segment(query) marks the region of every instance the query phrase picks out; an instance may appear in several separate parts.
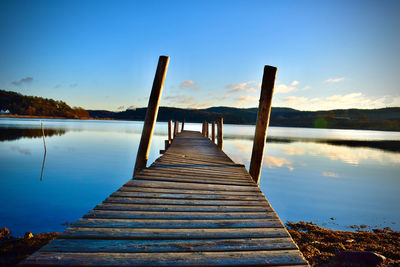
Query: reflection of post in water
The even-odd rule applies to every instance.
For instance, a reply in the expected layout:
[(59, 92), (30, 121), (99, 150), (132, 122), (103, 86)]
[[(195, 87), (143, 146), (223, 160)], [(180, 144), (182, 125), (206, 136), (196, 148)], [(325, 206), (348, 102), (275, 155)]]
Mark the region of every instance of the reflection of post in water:
[(43, 178), (43, 174), (45, 162), (47, 151), (45, 139), (45, 136), (43, 124), (41, 121), (41, 126), (43, 139), (44, 149), (44, 153), (42, 167), (41, 172), (41, 176), (40, 180), (41, 182)]

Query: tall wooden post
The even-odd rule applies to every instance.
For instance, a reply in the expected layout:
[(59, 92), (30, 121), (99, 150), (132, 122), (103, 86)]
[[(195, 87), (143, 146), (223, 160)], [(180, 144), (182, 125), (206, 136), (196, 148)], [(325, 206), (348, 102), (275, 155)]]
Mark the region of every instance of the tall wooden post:
[(134, 176), (141, 170), (146, 167), (147, 162), (153, 133), (158, 113), (159, 105), (159, 101), (161, 97), (163, 87), (165, 79), (169, 61), (169, 57), (160, 55), (157, 68), (149, 100), (146, 115), (139, 146), (133, 176)]
[(212, 142), (215, 143), (215, 121), (212, 121)]
[(266, 142), (267, 130), (270, 116), (272, 99), (277, 68), (270, 66), (265, 66), (261, 88), (261, 91), (258, 110), (256, 127), (255, 132), (251, 159), (249, 172), (253, 179), (258, 185), (259, 182), (261, 169), (263, 160), (264, 148)]
[(223, 146), (223, 119), (221, 116), (219, 119), (218, 117), (217, 124), (217, 131), (218, 129), (217, 136), (217, 143), (218, 147), (222, 150)]
[(175, 138), (178, 132), (179, 124), (179, 122), (177, 121), (175, 121), (174, 128), (174, 138)]
[(205, 122), (205, 137), (208, 138), (209, 138), (209, 123), (207, 122)]
[(183, 119), (182, 123), (181, 132), (185, 131), (184, 130), (185, 119)]
[(202, 126), (202, 136), (205, 136), (205, 121), (203, 121)]
[(171, 145), (172, 139), (172, 120), (169, 120), (168, 123), (168, 140)]

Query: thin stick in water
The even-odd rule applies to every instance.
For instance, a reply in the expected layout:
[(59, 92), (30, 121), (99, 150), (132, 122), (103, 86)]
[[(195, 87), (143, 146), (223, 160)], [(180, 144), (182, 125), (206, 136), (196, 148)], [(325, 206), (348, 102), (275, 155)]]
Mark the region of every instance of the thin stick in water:
[(47, 151), (45, 139), (44, 129), (42, 121), (41, 122), (41, 126), (43, 139), (44, 147), (44, 153), (42, 166), (41, 173), (40, 181), (44, 180), (43, 179), (43, 175), (45, 162)]

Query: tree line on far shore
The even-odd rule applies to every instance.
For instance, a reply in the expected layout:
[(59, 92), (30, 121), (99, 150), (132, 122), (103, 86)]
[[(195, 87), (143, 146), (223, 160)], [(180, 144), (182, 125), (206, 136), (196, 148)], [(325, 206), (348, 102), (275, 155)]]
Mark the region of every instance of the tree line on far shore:
[[(273, 107), (271, 113), (270, 126), (293, 127), (320, 128), (354, 129), (400, 131), (400, 107), (395, 107), (376, 109), (348, 109), (324, 111), (301, 111), (289, 108)], [(90, 118), (97, 119), (130, 120), (143, 121), (148, 108), (138, 108), (134, 110), (129, 109), (124, 111), (117, 112), (104, 110), (86, 110), (80, 107), (71, 107), (62, 101), (31, 96), (25, 96), (18, 93), (0, 90), (0, 109), (8, 109), (12, 114), (17, 115), (39, 116), (84, 119)], [(258, 108), (211, 107), (206, 109), (185, 109), (170, 107), (160, 107), (157, 120), (162, 121), (174, 120), (190, 122), (216, 121), (218, 117), (224, 117), (224, 123), (235, 124), (256, 124)]]
[(89, 113), (84, 109), (80, 107), (71, 107), (63, 101), (56, 101), (56, 100), (39, 97), (31, 96), (26, 96), (15, 92), (0, 90), (0, 109), (9, 110), (11, 114), (16, 115), (40, 116), (53, 117), (70, 118), (77, 119), (90, 118)]

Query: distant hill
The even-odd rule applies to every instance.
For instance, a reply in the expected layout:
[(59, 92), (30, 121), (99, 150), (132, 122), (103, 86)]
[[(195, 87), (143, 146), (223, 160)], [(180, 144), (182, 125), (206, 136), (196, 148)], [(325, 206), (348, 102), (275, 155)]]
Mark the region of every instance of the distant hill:
[(72, 108), (63, 101), (57, 101), (52, 99), (48, 99), (40, 97), (30, 96), (26, 96), (15, 92), (0, 90), (0, 109), (8, 109), (12, 114), (17, 115), (46, 116), (54, 117), (71, 118), (89, 118), (89, 113), (85, 110), (83, 108), (77, 107)]
[[(373, 109), (353, 109), (322, 111), (301, 111), (289, 108), (273, 107), (271, 113), (270, 126), (293, 127), (322, 128), (353, 129), (383, 130), (394, 131), (400, 131), (400, 107)], [(47, 116), (52, 117), (75, 118), (88, 118), (122, 120), (135, 120), (140, 121), (144, 120), (147, 108), (140, 108), (118, 112), (103, 110), (86, 110), (76, 107), (72, 108), (64, 102), (32, 96), (25, 96), (18, 93), (8, 91), (0, 90), (0, 109), (8, 109), (13, 115)], [(185, 109), (169, 107), (160, 107), (157, 121), (179, 120), (189, 122), (216, 121), (218, 117), (224, 117), (224, 123), (235, 124), (255, 124), (258, 108), (249, 108), (245, 109), (241, 108), (227, 107), (219, 106), (221, 107), (212, 107), (205, 109)]]
[[(396, 131), (400, 131), (400, 108), (364, 109), (331, 110), (329, 111), (301, 111), (289, 108), (285, 108), (273, 107), (271, 113), (270, 126), (293, 127), (322, 128), (353, 129), (385, 130)], [(255, 124), (257, 116), (257, 108), (251, 108), (245, 109), (229, 107), (213, 107), (205, 109), (184, 109), (168, 107), (160, 107), (158, 117), (158, 121), (163, 121), (174, 120), (190, 122), (215, 121), (219, 117), (224, 117), (224, 123), (235, 124)], [(101, 110), (88, 110), (90, 117), (101, 119), (107, 118), (119, 120), (144, 120), (146, 112), (146, 108), (139, 108), (135, 110), (128, 110), (120, 112), (113, 112)]]

